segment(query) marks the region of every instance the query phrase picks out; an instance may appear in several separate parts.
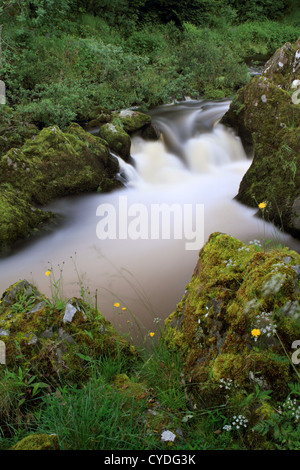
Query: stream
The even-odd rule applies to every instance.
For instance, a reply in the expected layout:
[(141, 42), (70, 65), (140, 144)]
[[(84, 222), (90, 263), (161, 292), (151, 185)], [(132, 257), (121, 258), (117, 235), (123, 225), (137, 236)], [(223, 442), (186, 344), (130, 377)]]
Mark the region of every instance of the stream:
[[(246, 156), (239, 138), (230, 130), (217, 123), (230, 106), (230, 101), (187, 101), (179, 103), (162, 106), (151, 111), (153, 122), (162, 133), (161, 139), (155, 142), (148, 142), (137, 136), (132, 139), (131, 153), (134, 166), (128, 164), (120, 159), (120, 179), (126, 184), (126, 188), (106, 194), (96, 193), (66, 197), (53, 202), (46, 208), (64, 216), (63, 223), (56, 229), (23, 245), (9, 256), (0, 260), (0, 293), (19, 279), (25, 279), (35, 284), (46, 296), (55, 293), (67, 297), (84, 295), (85, 299), (97, 305), (104, 316), (114, 324), (119, 331), (126, 332), (133, 338), (151, 331), (156, 332), (163, 320), (174, 310), (184, 293), (186, 285), (190, 280), (198, 258), (199, 249), (187, 249), (187, 239), (179, 235), (182, 222), (180, 214), (171, 221), (170, 236), (163, 238), (162, 233), (155, 238), (148, 225), (139, 239), (137, 223), (133, 226), (131, 236), (120, 232), (121, 217), (118, 212), (125, 205), (133, 210), (127, 216), (127, 224), (133, 219), (134, 209), (140, 208), (144, 214), (152, 214), (152, 208), (165, 203), (169, 207), (175, 204), (179, 212), (188, 206), (194, 209), (199, 205), (204, 206), (204, 220), (197, 226), (197, 220), (193, 218), (193, 229), (203, 230), (204, 242), (215, 231), (227, 233), (245, 242), (274, 239), (299, 252), (300, 243), (288, 235), (280, 233), (273, 225), (255, 217), (256, 209), (250, 209), (234, 200), (243, 176), (251, 164), (251, 160)], [(118, 219), (114, 238), (99, 239), (99, 207), (115, 209)], [(44, 276), (48, 268), (52, 273), (50, 277)], [(116, 301), (121, 306), (115, 307)]]

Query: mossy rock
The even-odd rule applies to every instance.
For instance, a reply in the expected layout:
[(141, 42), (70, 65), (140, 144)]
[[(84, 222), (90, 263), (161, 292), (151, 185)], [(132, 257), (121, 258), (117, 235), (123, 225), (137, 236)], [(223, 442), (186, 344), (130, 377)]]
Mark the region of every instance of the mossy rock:
[(260, 202), (267, 202), (266, 211), (257, 213), (299, 239), (300, 237), (300, 124), (300, 104), (296, 104), (292, 97), (295, 90), (292, 86), (295, 80), (300, 80), (300, 62), (299, 57), (300, 41), (293, 45), (288, 43), (278, 50), (265, 66), (261, 76), (254, 77), (251, 82), (238, 92), (222, 122), (236, 129), (247, 149), (254, 143), (254, 158), (240, 185), (239, 191), (236, 197), (239, 201), (252, 207), (256, 207)]
[(17, 113), (7, 106), (0, 105), (0, 157), (6, 153), (12, 148), (17, 148), (23, 145), (26, 139), (28, 139), (36, 135), (40, 130), (32, 123), (28, 122)]
[(0, 186), (5, 189), (1, 193), (0, 210), (4, 216), (1, 220), (0, 245), (2, 251), (10, 239), (11, 244), (16, 240), (25, 236), (45, 219), (49, 220), (49, 213), (41, 213), (40, 207), (55, 198), (77, 193), (100, 190), (107, 191), (120, 187), (121, 183), (117, 178), (119, 171), (119, 165), (117, 159), (110, 154), (107, 142), (86, 132), (77, 124), (71, 124), (64, 133), (56, 126), (45, 128), (32, 138), (26, 141), (21, 148), (13, 148), (0, 158)]
[(17, 240), (29, 236), (34, 231), (36, 232), (43, 229), (47, 221), (54, 218), (54, 214), (47, 211), (43, 211), (35, 206), (25, 197), (18, 191), (14, 190), (9, 184), (0, 184), (0, 218), (1, 222), (0, 227), (0, 231), (1, 251), (4, 252), (10, 248), (11, 244)]
[(126, 373), (115, 375), (113, 383), (117, 387), (118, 391), (128, 397), (132, 398), (136, 400), (141, 400), (149, 398), (149, 390), (144, 386), (140, 383), (131, 381)]
[[(300, 274), (300, 255), (287, 249), (275, 249), (269, 252), (260, 251), (256, 245), (246, 245), (226, 234), (214, 233), (200, 252), (199, 259), (192, 278), (186, 289), (186, 293), (174, 312), (166, 319), (163, 337), (169, 347), (181, 351), (186, 383), (194, 384), (190, 389), (191, 400), (198, 407), (220, 405), (224, 399), (224, 392), (220, 387), (222, 380), (230, 379), (235, 386), (233, 393), (237, 394), (239, 389), (251, 394), (257, 384), (261, 390), (272, 390), (272, 400), (276, 401), (288, 396), (288, 383), (297, 380), (294, 369), (284, 353), (293, 356), (292, 343), (300, 337), (300, 292), (299, 288)], [(258, 328), (260, 335), (255, 338), (252, 332)]]
[(56, 435), (38, 434), (33, 434), (24, 438), (12, 447), (11, 446), (10, 450), (19, 450), (23, 451), (27, 450), (31, 451), (40, 450), (59, 450), (58, 439)]
[(151, 124), (151, 116), (145, 114), (137, 111), (129, 110), (131, 109), (127, 109), (113, 115), (112, 123), (121, 124), (126, 132), (130, 134), (135, 132)]
[(121, 126), (115, 125), (112, 123), (107, 123), (100, 127), (99, 136), (108, 142), (109, 147), (113, 152), (117, 153), (120, 157), (126, 161), (130, 160), (130, 154), (131, 140), (129, 135)]
[(138, 359), (138, 355), (134, 347), (118, 334), (111, 324), (98, 311), (87, 304), (81, 299), (74, 298), (66, 300), (64, 304), (55, 304), (42, 294), (31, 284), (24, 279), (11, 286), (3, 293), (0, 305), (0, 338), (6, 345), (6, 365), (9, 370), (16, 370), (20, 367), (37, 376), (39, 380), (55, 386), (65, 379), (72, 383), (82, 383), (88, 379), (89, 374), (87, 366), (92, 361), (104, 356), (117, 357), (120, 353), (129, 366)]

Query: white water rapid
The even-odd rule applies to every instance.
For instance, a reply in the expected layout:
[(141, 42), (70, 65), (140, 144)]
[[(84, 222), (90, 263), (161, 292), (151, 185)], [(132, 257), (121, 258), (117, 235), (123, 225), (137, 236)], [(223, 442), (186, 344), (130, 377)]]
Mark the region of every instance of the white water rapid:
[[(191, 277), (198, 258), (198, 250), (186, 250), (186, 239), (123, 239), (117, 234), (116, 239), (98, 240), (95, 230), (99, 221), (96, 211), (100, 204), (112, 204), (118, 212), (121, 197), (125, 197), (128, 207), (138, 202), (150, 212), (153, 204), (177, 204), (181, 206), (204, 204), (204, 233), (206, 241), (211, 233), (217, 231), (227, 233), (245, 242), (275, 238), (282, 242), (283, 236), (273, 226), (253, 216), (257, 210), (250, 209), (233, 200), (238, 191), (240, 181), (251, 163), (245, 154), (239, 138), (217, 122), (228, 109), (229, 102), (188, 102), (160, 107), (152, 112), (153, 121), (162, 133), (162, 139), (156, 142), (147, 142), (139, 137), (133, 137), (131, 151), (134, 162), (134, 167), (120, 160), (120, 178), (126, 181), (126, 188), (107, 194), (96, 193), (64, 198), (53, 202), (48, 208), (64, 216), (66, 221), (52, 232), (33, 240), (8, 257), (0, 260), (0, 293), (19, 279), (25, 279), (36, 284), (43, 293), (51, 294), (50, 284), (54, 278), (45, 277), (45, 271), (50, 268), (56, 280), (62, 275), (61, 294), (65, 296), (81, 296), (81, 286), (85, 292), (85, 296), (94, 303), (96, 290), (98, 308), (119, 329), (137, 335), (137, 330), (134, 325), (136, 319), (143, 333), (157, 329), (154, 318), (164, 319), (174, 310)], [(286, 234), (283, 242), (299, 252), (299, 243)], [(113, 307), (115, 302), (120, 303), (120, 307)]]

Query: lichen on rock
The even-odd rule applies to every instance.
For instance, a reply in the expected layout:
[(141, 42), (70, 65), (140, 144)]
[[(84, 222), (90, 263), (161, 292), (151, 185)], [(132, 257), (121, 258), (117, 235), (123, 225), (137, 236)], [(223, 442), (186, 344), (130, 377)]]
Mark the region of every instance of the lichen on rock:
[(218, 405), (225, 399), (222, 390), (222, 381), (230, 380), (233, 385), (235, 395), (241, 389), (250, 394), (256, 383), (263, 390), (272, 390), (272, 400), (276, 401), (286, 396), (289, 382), (294, 381), (295, 371), (285, 353), (292, 357), (292, 343), (300, 337), (300, 298), (299, 289), (300, 273), (298, 269), (300, 265), (300, 255), (287, 249), (275, 249), (269, 252), (261, 251), (254, 245), (246, 245), (226, 234), (214, 233), (200, 252), (199, 259), (192, 278), (186, 289), (186, 293), (174, 312), (167, 318), (163, 336), (169, 347), (181, 352), (187, 385), (192, 384), (189, 388), (191, 400), (199, 407)]

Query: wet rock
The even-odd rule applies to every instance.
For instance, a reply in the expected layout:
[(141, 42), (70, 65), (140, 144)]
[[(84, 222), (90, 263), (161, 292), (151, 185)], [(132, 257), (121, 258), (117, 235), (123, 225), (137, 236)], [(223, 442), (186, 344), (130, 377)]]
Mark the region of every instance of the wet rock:
[(158, 129), (152, 124), (146, 126), (141, 129), (141, 136), (144, 140), (149, 141), (156, 141), (160, 139), (160, 133)]
[(130, 154), (131, 140), (129, 135), (122, 127), (118, 125), (114, 125), (113, 123), (108, 123), (101, 126), (99, 132), (99, 136), (108, 142), (109, 147), (113, 152), (117, 153), (120, 157), (126, 161), (130, 160)]
[[(293, 45), (288, 43), (278, 50), (266, 64), (261, 75), (252, 79), (250, 83), (238, 92), (222, 122), (236, 129), (247, 149), (253, 142), (254, 146), (254, 158), (240, 185), (237, 199), (248, 206), (257, 207), (259, 203), (266, 201), (267, 205), (263, 212), (258, 210), (258, 215), (271, 222), (300, 239), (300, 142), (299, 138), (300, 130), (300, 108), (294, 94), (299, 93), (300, 85), (297, 85), (300, 78), (299, 58), (300, 54), (300, 39)], [(292, 91), (298, 86), (296, 93)]]
[(131, 110), (129, 109), (120, 111), (119, 113), (114, 114), (112, 122), (117, 122), (115, 123), (121, 122), (122, 125), (125, 131), (130, 134), (135, 132), (151, 124), (151, 118), (150, 116), (140, 112)]

